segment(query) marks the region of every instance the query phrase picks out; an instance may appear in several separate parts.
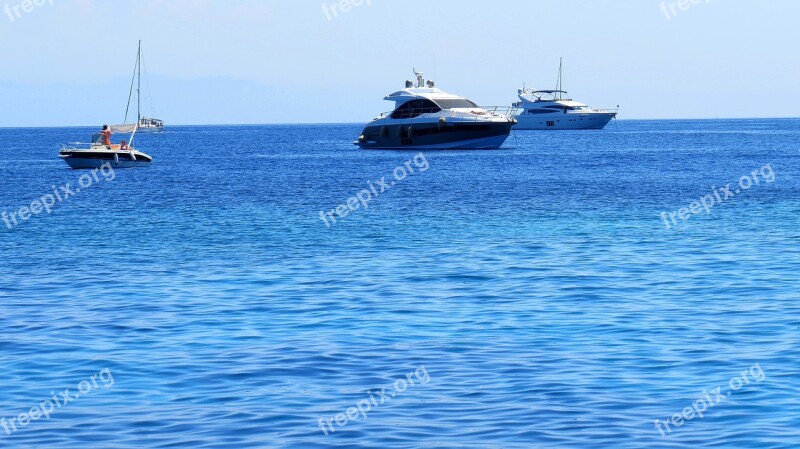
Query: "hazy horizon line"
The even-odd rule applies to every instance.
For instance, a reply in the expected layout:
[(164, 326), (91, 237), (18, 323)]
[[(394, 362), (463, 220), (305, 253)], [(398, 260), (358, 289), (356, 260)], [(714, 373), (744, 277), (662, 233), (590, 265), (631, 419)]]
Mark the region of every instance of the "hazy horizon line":
[[(298, 126), (325, 125), (363, 125), (369, 122), (273, 122), (271, 123), (216, 123), (194, 124), (181, 124), (165, 125), (165, 128), (174, 127), (231, 127), (254, 126), (289, 126), (294, 125)], [(615, 119), (615, 121), (635, 122), (636, 121), (708, 121), (767, 120), (795, 120), (800, 119), (800, 116), (789, 116), (787, 117), (699, 117), (677, 118), (637, 118)], [(98, 125), (78, 125), (56, 126), (36, 125), (38, 126), (0, 126), (0, 129), (35, 129), (39, 128), (56, 129), (85, 128), (102, 127), (103, 123)]]

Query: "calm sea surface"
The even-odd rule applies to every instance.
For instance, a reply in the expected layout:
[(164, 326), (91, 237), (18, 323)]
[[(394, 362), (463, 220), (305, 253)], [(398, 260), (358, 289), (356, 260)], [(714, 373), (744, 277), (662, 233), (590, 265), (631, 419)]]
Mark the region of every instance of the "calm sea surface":
[[(0, 447), (27, 448), (636, 448), (651, 447), (790, 448), (800, 441), (800, 120), (618, 121), (602, 132), (518, 132), (498, 151), (362, 151), (351, 145), (362, 125), (230, 127), (173, 127), (165, 134), (137, 136), (137, 147), (155, 157), (152, 167), (95, 173), (69, 170), (57, 156), (60, 143), (88, 139), (92, 129), (0, 129), (0, 213), (0, 230)], [(19, 209), (42, 197), (55, 204), (22, 221)]]

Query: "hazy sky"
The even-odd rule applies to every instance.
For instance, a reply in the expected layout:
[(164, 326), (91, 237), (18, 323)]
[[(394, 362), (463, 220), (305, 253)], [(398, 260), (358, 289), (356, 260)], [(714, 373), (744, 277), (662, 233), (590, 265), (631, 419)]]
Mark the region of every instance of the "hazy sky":
[(538, 88), (554, 88), (560, 56), (565, 59), (565, 87), (575, 99), (599, 107), (621, 106), (621, 118), (800, 117), (800, 5), (799, 1), (687, 0), (683, 11), (676, 0), (369, 0), (344, 12), (338, 2), (309, 0), (35, 0), (43, 5), (24, 11), (21, 0), (0, 1), (0, 126), (63, 126), (122, 121), (138, 39), (143, 40), (151, 97), (146, 110), (171, 124), (273, 123), (294, 122), (365, 122), (392, 106), (381, 99), (412, 77), (412, 66), (425, 71), (442, 89), (468, 97), (484, 105), (511, 104), (523, 82)]

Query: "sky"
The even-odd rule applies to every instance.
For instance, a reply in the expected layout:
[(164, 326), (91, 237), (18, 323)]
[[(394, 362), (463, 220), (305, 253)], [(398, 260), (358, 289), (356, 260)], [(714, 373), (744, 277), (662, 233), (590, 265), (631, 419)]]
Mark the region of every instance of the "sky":
[(382, 99), (413, 77), (412, 68), (424, 71), (443, 90), (468, 97), (481, 105), (511, 105), (521, 85), (543, 89), (555, 88), (560, 57), (564, 57), (564, 87), (573, 98), (596, 107), (620, 107), (622, 119), (800, 117), (800, 2), (793, 0), (482, 0), (31, 0), (41, 5), (17, 0), (0, 1), (0, 127), (83, 126), (123, 122), (139, 39), (143, 41), (145, 70), (144, 113), (166, 120), (167, 125), (299, 123), (364, 123), (393, 106)]

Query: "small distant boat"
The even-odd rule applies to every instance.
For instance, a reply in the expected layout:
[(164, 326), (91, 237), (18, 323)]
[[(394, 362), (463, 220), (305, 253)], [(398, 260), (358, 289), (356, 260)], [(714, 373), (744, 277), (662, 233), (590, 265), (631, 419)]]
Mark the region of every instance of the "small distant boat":
[(156, 118), (141, 116), (141, 78), (142, 56), (142, 43), (140, 40), (134, 72), (134, 77), (132, 80), (128, 103), (126, 108), (125, 121), (126, 125), (115, 125), (115, 127), (120, 127), (127, 126), (128, 116), (130, 108), (133, 90), (135, 85), (137, 94), (137, 120), (138, 132), (143, 133), (152, 133), (163, 132), (165, 127), (164, 121)]
[[(107, 164), (114, 168), (126, 168), (148, 166), (153, 161), (152, 157), (129, 146), (127, 150), (121, 149), (121, 145), (115, 145), (107, 146), (102, 143), (102, 135), (93, 133), (91, 143), (83, 143), (77, 142), (63, 145), (59, 155), (72, 169), (88, 169), (99, 168)], [(136, 132), (135, 125), (130, 137), (131, 145)]]
[(520, 102), (512, 104), (521, 110), (520, 114), (516, 116), (517, 121), (516, 130), (572, 130), (603, 129), (613, 119), (617, 116), (619, 110), (590, 108), (588, 105), (574, 101), (566, 96), (567, 92), (562, 90), (562, 65), (560, 65), (557, 86), (556, 90), (539, 90), (523, 88), (518, 91)]
[(163, 132), (165, 127), (164, 121), (153, 118), (143, 117), (139, 119), (138, 132), (143, 133), (152, 133)]
[(417, 80), (416, 87), (413, 81), (406, 81), (405, 89), (388, 95), (384, 100), (396, 102), (394, 111), (383, 114), (368, 124), (354, 144), (364, 149), (410, 149), (419, 148), (442, 149), (497, 149), (506, 141), (515, 122), (514, 115), (517, 109), (506, 107), (482, 107), (464, 97), (449, 94), (435, 87), (434, 81), (428, 80), (426, 84), (423, 74), (414, 70)]

